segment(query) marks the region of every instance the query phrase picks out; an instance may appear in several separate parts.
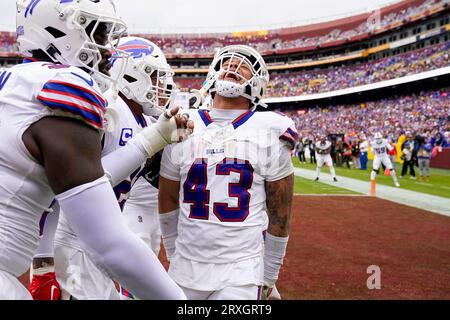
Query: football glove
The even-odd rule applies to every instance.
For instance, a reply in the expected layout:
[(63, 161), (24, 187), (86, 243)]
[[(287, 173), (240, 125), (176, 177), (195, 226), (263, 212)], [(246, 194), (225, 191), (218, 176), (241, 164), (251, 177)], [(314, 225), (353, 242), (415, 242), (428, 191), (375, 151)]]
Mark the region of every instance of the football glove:
[(44, 267), (33, 270), (32, 278), (31, 282), (29, 286), (29, 290), (34, 300), (60, 300), (61, 293), (60, 288), (55, 276), (54, 267)]

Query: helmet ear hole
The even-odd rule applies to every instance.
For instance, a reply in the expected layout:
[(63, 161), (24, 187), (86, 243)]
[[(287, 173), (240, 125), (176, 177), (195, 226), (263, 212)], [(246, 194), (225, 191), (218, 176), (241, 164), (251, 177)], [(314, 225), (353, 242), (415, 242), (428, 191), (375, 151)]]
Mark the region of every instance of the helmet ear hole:
[(49, 26), (44, 29), (49, 33), (56, 39), (66, 36), (67, 35), (63, 32), (53, 27)]
[(133, 83), (139, 80), (137, 80), (137, 79), (129, 75), (124, 75), (123, 78), (129, 83)]

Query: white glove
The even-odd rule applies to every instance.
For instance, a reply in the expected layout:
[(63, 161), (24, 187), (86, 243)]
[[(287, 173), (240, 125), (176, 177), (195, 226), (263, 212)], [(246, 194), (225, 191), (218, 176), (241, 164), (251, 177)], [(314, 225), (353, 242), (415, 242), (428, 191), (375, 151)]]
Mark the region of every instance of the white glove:
[[(181, 141), (192, 133), (193, 127), (192, 122), (188, 123), (187, 115), (178, 116), (179, 107), (167, 111), (160, 115), (157, 122), (144, 129), (136, 136), (142, 144), (147, 153), (147, 157), (151, 157), (166, 146), (168, 144)], [(181, 118), (181, 128), (178, 128), (176, 118), (177, 116)]]

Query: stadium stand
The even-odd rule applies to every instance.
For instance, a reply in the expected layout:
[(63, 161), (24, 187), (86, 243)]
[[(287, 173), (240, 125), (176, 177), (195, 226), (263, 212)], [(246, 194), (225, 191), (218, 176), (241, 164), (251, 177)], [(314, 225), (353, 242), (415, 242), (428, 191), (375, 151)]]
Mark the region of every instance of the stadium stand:
[(297, 110), (278, 110), (288, 115), (295, 121), (299, 134), (303, 137), (313, 137), (317, 135), (333, 133), (346, 135), (350, 137), (357, 137), (361, 135), (369, 136), (378, 131), (382, 132), (393, 141), (397, 141), (400, 136), (407, 132), (427, 136), (431, 139), (440, 133), (442, 137), (442, 147), (450, 147), (450, 116), (449, 112), (450, 98), (450, 87), (437, 90), (423, 91), (417, 94), (395, 96), (356, 104), (334, 105)]
[(329, 47), (362, 40), (374, 35), (417, 21), (428, 15), (445, 10), (448, 6), (449, 0), (409, 0), (394, 4), (379, 11), (366, 13), (333, 21), (298, 27), (273, 30), (263, 30), (252, 32), (238, 32), (230, 34), (216, 34), (206, 35), (193, 34), (173, 35), (168, 34), (158, 35), (140, 35), (148, 38), (158, 44), (167, 54), (169, 58), (174, 56), (187, 57), (211, 57), (216, 50), (226, 45), (235, 44), (246, 44), (252, 46), (266, 55), (313, 50), (319, 47)]

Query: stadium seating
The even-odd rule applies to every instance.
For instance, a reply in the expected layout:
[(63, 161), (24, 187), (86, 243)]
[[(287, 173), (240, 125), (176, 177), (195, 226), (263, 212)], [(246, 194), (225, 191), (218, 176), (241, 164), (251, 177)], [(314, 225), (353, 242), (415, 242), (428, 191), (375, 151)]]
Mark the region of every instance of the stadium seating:
[(350, 136), (357, 136), (363, 134), (370, 136), (375, 132), (380, 131), (394, 141), (402, 134), (408, 131), (413, 134), (426, 134), (431, 140), (439, 131), (444, 140), (441, 146), (450, 147), (450, 117), (449, 113), (450, 97), (450, 86), (437, 91), (424, 91), (417, 94), (391, 97), (359, 104), (339, 105), (333, 105), (325, 107), (315, 107), (304, 110), (282, 111), (293, 119), (299, 132), (302, 137), (313, 137), (319, 134), (327, 134), (331, 133), (344, 134)]
[[(372, 62), (346, 66), (333, 67), (319, 70), (284, 73), (285, 74), (272, 74), (270, 82), (266, 93), (266, 97), (285, 97), (326, 92), (392, 79), (448, 66), (450, 62), (450, 42), (446, 42), (437, 45), (382, 59)], [(199, 89), (204, 81), (204, 77), (193, 77), (185, 78), (177, 77), (176, 80), (180, 87), (187, 89)]]
[[(448, 4), (449, 0), (428, 0), (424, 1), (414, 0), (415, 4), (392, 11), (383, 12), (379, 21), (373, 24), (369, 16), (360, 15), (356, 23), (346, 23), (333, 27), (329, 27), (324, 30), (320, 30), (321, 23), (317, 27), (317, 32), (313, 32), (307, 28), (298, 27), (288, 32), (281, 29), (270, 31), (229, 34), (222, 34), (200, 35), (196, 34), (172, 35), (149, 35), (143, 34), (139, 35), (155, 42), (168, 56), (175, 55), (202, 55), (211, 57), (217, 49), (230, 44), (246, 44), (252, 46), (264, 54), (270, 54), (275, 51), (288, 49), (313, 50), (319, 46), (326, 46), (341, 44), (351, 40), (358, 40), (371, 34), (384, 31), (423, 17), (429, 13), (435, 13), (437, 9), (442, 9)], [(0, 32), (0, 54), (17, 52), (17, 48), (14, 44), (16, 36), (12, 33)]]

